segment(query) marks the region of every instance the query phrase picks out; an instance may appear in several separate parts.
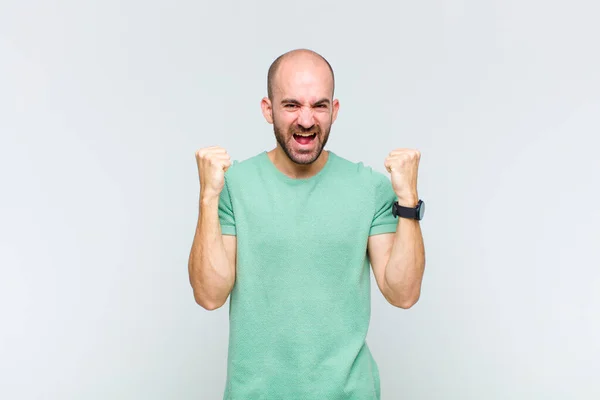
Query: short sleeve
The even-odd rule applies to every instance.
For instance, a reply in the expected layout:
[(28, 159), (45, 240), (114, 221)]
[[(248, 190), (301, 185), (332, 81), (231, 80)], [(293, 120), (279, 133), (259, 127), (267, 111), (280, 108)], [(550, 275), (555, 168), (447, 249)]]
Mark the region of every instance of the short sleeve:
[(377, 171), (373, 171), (373, 188), (374, 204), (373, 217), (370, 230), (369, 235), (373, 235), (385, 233), (391, 233), (396, 232), (398, 220), (393, 216), (392, 211), (393, 203), (398, 199), (393, 189), (390, 179), (385, 175)]
[(225, 183), (223, 189), (220, 194), (218, 210), (218, 213), (221, 226), (221, 230), (222, 234), (227, 235), (236, 235), (236, 230), (235, 221), (232, 203), (229, 188), (229, 184), (226, 175), (225, 179)]

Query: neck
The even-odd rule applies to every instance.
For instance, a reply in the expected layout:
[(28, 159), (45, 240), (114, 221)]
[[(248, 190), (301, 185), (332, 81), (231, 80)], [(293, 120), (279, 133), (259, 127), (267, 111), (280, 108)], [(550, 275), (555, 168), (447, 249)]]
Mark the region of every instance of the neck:
[(313, 163), (304, 165), (295, 163), (290, 159), (278, 144), (277, 147), (267, 153), (269, 158), (276, 168), (289, 177), (296, 179), (305, 179), (316, 175), (325, 165), (329, 156), (329, 151), (323, 150), (317, 159)]

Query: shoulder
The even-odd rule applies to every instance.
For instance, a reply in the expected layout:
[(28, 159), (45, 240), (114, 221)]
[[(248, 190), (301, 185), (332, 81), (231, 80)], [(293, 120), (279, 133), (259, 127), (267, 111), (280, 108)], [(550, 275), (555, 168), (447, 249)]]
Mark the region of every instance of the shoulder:
[(232, 159), (231, 165), (228, 169), (225, 174), (225, 179), (229, 181), (234, 180), (243, 179), (249, 175), (253, 174), (256, 170), (260, 164), (260, 158), (264, 156), (263, 152), (262, 152), (255, 155), (242, 160), (236, 159)]
[(390, 181), (387, 175), (375, 169), (370, 165), (362, 161), (353, 161), (339, 155), (332, 153), (336, 160), (337, 169), (348, 174), (350, 176), (372, 187), (380, 186), (390, 182)]

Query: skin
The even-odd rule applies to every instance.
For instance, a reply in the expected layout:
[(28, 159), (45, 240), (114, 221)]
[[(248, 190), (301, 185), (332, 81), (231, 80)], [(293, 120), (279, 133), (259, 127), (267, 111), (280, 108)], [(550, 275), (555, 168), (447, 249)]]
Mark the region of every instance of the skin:
[[(337, 117), (339, 106), (339, 100), (333, 98), (333, 78), (327, 65), (322, 59), (307, 51), (289, 52), (282, 61), (273, 82), (273, 98), (264, 97), (261, 102), (261, 108), (266, 121), (273, 125), (277, 146), (268, 152), (269, 158), (280, 171), (290, 177), (298, 179), (311, 177), (320, 171), (328, 160), (329, 152), (323, 150), (327, 142), (331, 128)], [(316, 138), (308, 145), (300, 145), (293, 137), (293, 133), (316, 133)]]

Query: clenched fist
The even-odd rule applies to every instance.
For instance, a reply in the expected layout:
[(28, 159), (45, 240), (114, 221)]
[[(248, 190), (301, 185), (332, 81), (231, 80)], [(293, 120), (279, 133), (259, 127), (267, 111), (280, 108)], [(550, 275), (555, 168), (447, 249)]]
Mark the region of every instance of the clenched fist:
[(197, 150), (196, 157), (200, 182), (200, 198), (210, 198), (219, 197), (224, 185), (224, 175), (226, 171), (231, 165), (231, 160), (226, 150), (218, 146), (214, 146)]
[(391, 180), (393, 188), (398, 198), (398, 203), (406, 207), (415, 207), (419, 199), (417, 191), (417, 182), (419, 162), (421, 157), (420, 151), (415, 149), (398, 148), (392, 151), (385, 160), (384, 164), (386, 168), (391, 175)]

